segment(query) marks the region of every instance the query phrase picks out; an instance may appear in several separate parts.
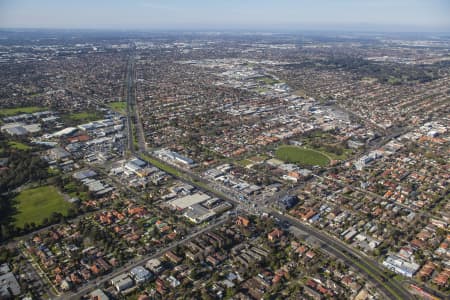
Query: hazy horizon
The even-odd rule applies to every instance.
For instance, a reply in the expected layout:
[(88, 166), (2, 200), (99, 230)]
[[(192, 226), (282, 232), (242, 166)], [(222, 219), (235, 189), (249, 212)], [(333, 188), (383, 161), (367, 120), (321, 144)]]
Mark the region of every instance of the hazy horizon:
[(450, 2), (443, 0), (369, 0), (365, 1), (355, 0), (344, 0), (340, 1), (326, 0), (307, 1), (281, 0), (276, 1), (260, 0), (237, 1), (239, 0), (217, 1), (195, 0), (191, 1), (173, 0), (134, 0), (125, 2), (100, 0), (91, 1), (83, 0), (70, 2), (51, 0), (36, 1), (28, 0), (0, 0), (0, 28), (81, 29), (106, 30), (229, 30), (272, 31), (320, 30), (408, 32), (450, 32)]

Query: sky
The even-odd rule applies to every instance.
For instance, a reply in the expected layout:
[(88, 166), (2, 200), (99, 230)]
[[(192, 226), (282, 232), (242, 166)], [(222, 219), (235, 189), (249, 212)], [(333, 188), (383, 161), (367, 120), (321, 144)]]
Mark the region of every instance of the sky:
[(120, 0), (0, 0), (0, 28), (51, 28), (74, 29), (161, 30), (258, 30), (264, 31), (277, 30), (316, 30), (405, 31), (415, 32), (426, 31), (441, 31), (450, 32), (450, 0)]

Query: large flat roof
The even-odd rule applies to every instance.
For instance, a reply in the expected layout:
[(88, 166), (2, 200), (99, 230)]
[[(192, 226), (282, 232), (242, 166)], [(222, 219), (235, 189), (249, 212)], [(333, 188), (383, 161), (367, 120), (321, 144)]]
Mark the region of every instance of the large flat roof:
[(207, 195), (199, 192), (194, 194), (175, 199), (169, 202), (171, 205), (178, 209), (182, 210), (188, 207), (205, 201), (211, 198)]

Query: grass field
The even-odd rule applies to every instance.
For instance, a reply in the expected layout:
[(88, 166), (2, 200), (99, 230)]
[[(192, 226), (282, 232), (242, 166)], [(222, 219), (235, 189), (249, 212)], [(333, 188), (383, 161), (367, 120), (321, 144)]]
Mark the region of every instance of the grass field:
[(316, 165), (321, 166), (325, 166), (330, 163), (330, 159), (325, 155), (317, 151), (309, 149), (297, 147), (298, 146), (291, 146), (285, 145), (281, 146), (277, 149), (275, 154), (277, 158), (286, 162), (295, 163), (303, 165), (307, 165), (314, 166)]
[(179, 177), (183, 176), (182, 175), (178, 170), (173, 167), (172, 167), (169, 165), (161, 162), (155, 159), (150, 156), (143, 154), (139, 157), (141, 158), (149, 163), (162, 170), (172, 175)]
[(48, 108), (43, 107), (29, 106), (31, 107), (27, 107), (9, 108), (1, 108), (0, 111), (0, 116), (11, 116), (20, 114), (25, 113), (32, 113), (45, 110)]
[(126, 107), (127, 103), (123, 101), (119, 102), (112, 102), (108, 103), (108, 107), (109, 106), (115, 111), (121, 114), (126, 114)]
[(339, 155), (336, 154), (331, 152), (326, 151), (326, 149), (322, 148), (318, 148), (320, 149), (314, 149), (324, 154), (330, 158), (330, 159), (337, 160), (344, 160), (348, 158), (352, 153), (352, 149), (343, 149), (343, 153)]
[(12, 141), (8, 143), (10, 147), (18, 150), (22, 150), (24, 151), (32, 149), (33, 148), (29, 146), (20, 142), (18, 142)]
[(244, 160), (240, 160), (236, 162), (239, 165), (243, 167), (246, 167), (255, 163), (248, 159), (242, 159)]
[(68, 115), (69, 118), (76, 121), (84, 121), (86, 122), (93, 121), (101, 119), (101, 115), (95, 112), (81, 112), (79, 113), (75, 113)]
[(14, 217), (16, 217), (15, 225), (19, 227), (23, 227), (25, 223), (29, 223), (33, 222), (39, 226), (45, 218), (49, 218), (53, 212), (58, 212), (66, 215), (69, 209), (72, 205), (63, 199), (62, 195), (59, 194), (55, 186), (43, 186), (41, 187), (35, 188), (22, 191), (15, 199), (17, 202), (17, 208), (18, 214)]
[(99, 112), (91, 110), (92, 111), (81, 112), (77, 112), (73, 113), (65, 114), (61, 116), (62, 120), (66, 125), (67, 126), (75, 126), (81, 124), (99, 120), (103, 119), (103, 114)]

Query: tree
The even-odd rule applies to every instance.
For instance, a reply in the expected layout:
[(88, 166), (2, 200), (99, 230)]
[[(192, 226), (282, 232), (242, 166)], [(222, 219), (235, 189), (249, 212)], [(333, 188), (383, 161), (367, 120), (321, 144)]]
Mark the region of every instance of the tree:
[(53, 212), (50, 217), (50, 219), (51, 223), (55, 223), (59, 222), (62, 218), (63, 217), (61, 213), (55, 212)]
[(8, 225), (2, 224), (0, 226), (0, 240), (6, 240), (10, 237), (10, 233), (7, 226)]
[(32, 181), (39, 181), (48, 177), (49, 176), (47, 170), (48, 164), (39, 157), (37, 156), (30, 155), (30, 153), (22, 151), (9, 152), (9, 158), (7, 168), (2, 174), (0, 178), (0, 184), (3, 192), (8, 192), (17, 187), (27, 182)]
[(234, 288), (229, 287), (229, 288), (226, 289), (226, 293), (225, 296), (227, 299), (233, 297), (235, 295), (236, 291)]

